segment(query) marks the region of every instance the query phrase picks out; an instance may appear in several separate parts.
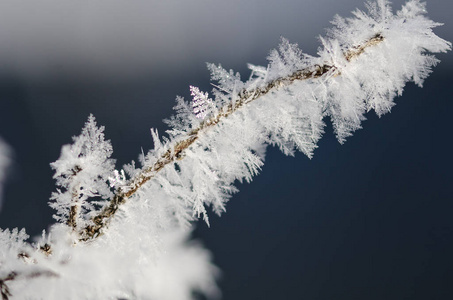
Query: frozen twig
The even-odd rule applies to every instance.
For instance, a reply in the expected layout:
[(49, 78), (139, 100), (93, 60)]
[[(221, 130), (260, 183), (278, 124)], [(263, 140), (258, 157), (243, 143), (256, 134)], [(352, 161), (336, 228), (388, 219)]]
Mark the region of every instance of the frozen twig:
[[(151, 166), (143, 170), (122, 187), (117, 192), (101, 212), (92, 219), (94, 224), (86, 226), (80, 233), (81, 241), (86, 241), (97, 237), (101, 234), (103, 229), (107, 226), (109, 221), (116, 213), (120, 205), (126, 203), (127, 199), (133, 195), (146, 183), (167, 165), (184, 158), (184, 151), (192, 145), (198, 138), (200, 133), (204, 130), (214, 126), (245, 105), (273, 91), (290, 85), (296, 81), (319, 78), (327, 74), (336, 75), (340, 75), (335, 65), (328, 63), (321, 65), (316, 65), (298, 70), (287, 76), (278, 78), (269, 82), (264, 86), (250, 90), (244, 89), (239, 92), (235, 103), (230, 103), (216, 115), (203, 121), (199, 126), (188, 133), (185, 139), (176, 143), (173, 148), (169, 149)], [(350, 61), (363, 53), (367, 48), (378, 44), (385, 39), (381, 34), (376, 34), (362, 45), (353, 48), (345, 52), (344, 56), (347, 61)]]

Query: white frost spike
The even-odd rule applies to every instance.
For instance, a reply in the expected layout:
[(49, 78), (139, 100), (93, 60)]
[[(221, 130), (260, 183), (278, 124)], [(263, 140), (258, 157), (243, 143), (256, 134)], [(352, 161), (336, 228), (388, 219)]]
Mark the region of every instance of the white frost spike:
[(212, 104), (212, 99), (208, 98), (208, 92), (204, 93), (200, 91), (198, 87), (190, 86), (191, 95), (193, 96), (192, 107), (193, 105), (193, 111), (197, 118), (201, 119), (205, 118), (209, 111), (209, 106), (213, 105)]
[(114, 170), (114, 177), (108, 177), (108, 179), (110, 183), (110, 187), (113, 187), (117, 185), (118, 184), (123, 184), (126, 180), (126, 178), (124, 170), (121, 170), (121, 173), (116, 170)]

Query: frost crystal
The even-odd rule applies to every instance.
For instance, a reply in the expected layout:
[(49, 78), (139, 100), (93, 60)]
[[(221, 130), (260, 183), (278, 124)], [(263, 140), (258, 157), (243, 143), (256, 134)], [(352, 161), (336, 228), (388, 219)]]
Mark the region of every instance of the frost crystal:
[(114, 187), (121, 184), (124, 184), (126, 179), (125, 171), (123, 170), (121, 170), (121, 174), (118, 170), (114, 170), (114, 177), (108, 177), (108, 179), (110, 183), (110, 187)]
[(192, 107), (193, 107), (193, 111), (197, 118), (202, 119), (204, 119), (209, 112), (209, 109), (212, 104), (212, 99), (208, 98), (208, 92), (204, 93), (199, 90), (199, 88), (192, 86), (190, 86), (191, 95), (193, 96)]

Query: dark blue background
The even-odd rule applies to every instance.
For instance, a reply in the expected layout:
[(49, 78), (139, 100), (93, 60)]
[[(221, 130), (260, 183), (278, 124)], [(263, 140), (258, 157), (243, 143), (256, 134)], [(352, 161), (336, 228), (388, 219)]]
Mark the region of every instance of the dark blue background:
[[(312, 161), (299, 153), (294, 157), (286, 157), (276, 149), (269, 148), (263, 170), (251, 184), (239, 185), (240, 190), (227, 205), (227, 213), (220, 218), (212, 214), (210, 228), (200, 221), (194, 234), (214, 253), (214, 262), (224, 271), (219, 283), (226, 299), (453, 299), (453, 294), (453, 199), (451, 192), (453, 161), (451, 157), (452, 68), (453, 61), (450, 53), (439, 56), (443, 61), (426, 81), (423, 89), (408, 84), (391, 113), (379, 118), (369, 113), (361, 129), (343, 145), (337, 144), (329, 124)], [(52, 222), (52, 210), (45, 205), (54, 187), (49, 163), (58, 159), (61, 145), (71, 142), (70, 137), (78, 134), (89, 113), (94, 113), (100, 125), (106, 125), (106, 137), (111, 139), (119, 166), (136, 158), (142, 147), (146, 150), (152, 147), (149, 128), (154, 126), (162, 132), (166, 129), (161, 120), (172, 115), (173, 98), (178, 94), (189, 97), (188, 84), (198, 85), (203, 90), (210, 90), (208, 72), (204, 70), (204, 61), (220, 62), (241, 72), (246, 79), (245, 63), (265, 64), (265, 58), (271, 47), (277, 45), (279, 33), (289, 37), (313, 53), (317, 46), (313, 37), (321, 32), (335, 12), (350, 11), (362, 2), (356, 1), (349, 7), (333, 7), (329, 1), (317, 1), (324, 13), (316, 17), (323, 25), (314, 29), (316, 22), (302, 18), (296, 21), (311, 30), (299, 32), (292, 27), (295, 21), (282, 15), (272, 24), (276, 29), (253, 43), (245, 51), (241, 46), (243, 41), (235, 42), (235, 28), (225, 24), (230, 50), (218, 55), (216, 46), (202, 45), (205, 57), (188, 56), (189, 63), (185, 65), (172, 64), (131, 78), (104, 78), (89, 71), (72, 74), (70, 69), (52, 67), (56, 75), (39, 80), (20, 72), (0, 72), (0, 134), (15, 150), (14, 165), (7, 184), (0, 220), (0, 228), (25, 227), (30, 235), (37, 235)], [(433, 1), (433, 19), (441, 21), (448, 7)], [(453, 41), (452, 23), (436, 30), (445, 39)], [(205, 20), (207, 29), (216, 20)], [(237, 9), (238, 18), (247, 13)], [(172, 44), (158, 46), (172, 48)], [(312, 38), (306, 42), (308, 32)], [(228, 54), (238, 50), (241, 54)]]

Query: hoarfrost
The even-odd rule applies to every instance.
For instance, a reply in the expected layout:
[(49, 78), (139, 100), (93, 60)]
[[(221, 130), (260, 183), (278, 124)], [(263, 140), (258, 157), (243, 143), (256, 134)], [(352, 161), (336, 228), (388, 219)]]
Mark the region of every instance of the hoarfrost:
[(18, 299), (192, 299), (194, 289), (212, 297), (218, 294), (214, 281), (219, 271), (211, 264), (209, 253), (197, 244), (187, 241), (191, 222), (202, 216), (208, 223), (208, 207), (218, 214), (225, 211), (226, 202), (237, 189), (234, 182), (250, 182), (263, 166), (267, 145), (277, 145), (286, 156), (300, 151), (311, 158), (324, 131), (324, 118), (331, 118), (337, 138), (341, 143), (361, 126), (367, 112), (373, 109), (379, 116), (390, 111), (395, 97), (401, 94), (405, 83), (411, 80), (420, 86), (438, 60), (430, 54), (451, 50), (451, 44), (435, 35), (431, 28), (441, 25), (426, 18), (424, 3), (412, 0), (394, 15), (387, 0), (368, 3), (368, 13), (356, 10), (351, 18), (334, 17), (333, 26), (326, 37), (320, 38), (322, 44), (317, 57), (305, 55), (297, 46), (283, 39), (278, 49), (270, 52), (268, 67), (248, 65), (253, 74), (243, 83), (239, 74), (218, 65), (207, 64), (215, 85), (211, 96), (192, 87), (193, 103), (185, 102), (182, 97), (177, 97), (176, 115), (165, 121), (171, 126), (167, 137), (161, 137), (156, 130), (151, 130), (155, 148), (140, 156), (141, 168), (133, 162), (123, 168), (131, 179), (126, 180), (124, 172), (115, 170), (111, 144), (104, 139), (103, 127), (97, 127), (94, 117), (90, 116), (81, 134), (73, 139), (75, 143), (63, 147), (60, 158), (52, 164), (59, 189), (52, 196), (51, 206), (57, 210), (56, 219), (61, 223), (55, 225), (34, 244), (25, 243), (25, 231), (0, 231), (0, 286), (3, 298), (12, 294)]

